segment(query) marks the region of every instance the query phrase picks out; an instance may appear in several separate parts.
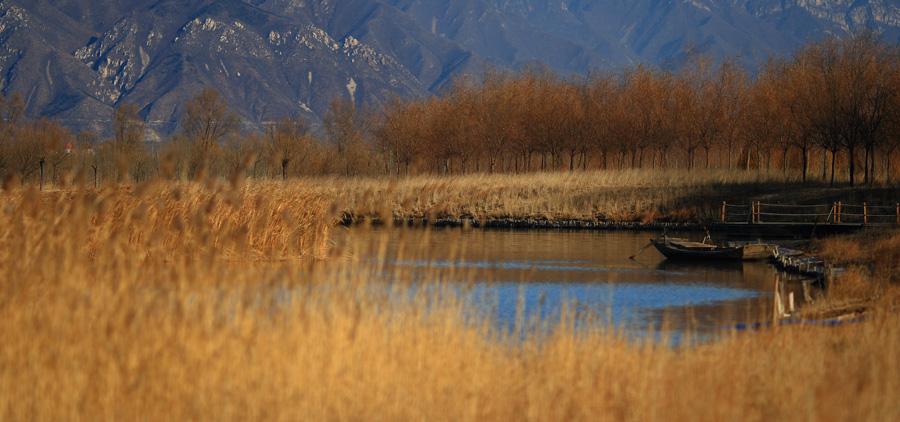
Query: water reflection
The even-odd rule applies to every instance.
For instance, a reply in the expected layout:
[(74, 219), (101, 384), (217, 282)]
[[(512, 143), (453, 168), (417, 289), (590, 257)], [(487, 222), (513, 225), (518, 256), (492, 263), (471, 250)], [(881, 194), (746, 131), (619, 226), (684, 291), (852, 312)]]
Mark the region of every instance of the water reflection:
[(667, 260), (651, 248), (634, 260), (627, 258), (647, 243), (653, 233), (626, 232), (474, 230), (450, 229), (432, 230), (349, 228), (334, 239), (337, 247), (384, 282), (413, 284), (437, 280), (459, 284), (473, 305), (473, 315), (493, 317), (502, 329), (510, 330), (519, 322), (532, 320), (555, 321), (566, 302), (580, 312), (601, 316), (618, 328), (637, 334), (670, 330), (676, 337), (687, 330), (703, 335), (737, 323), (757, 322), (771, 316), (774, 268), (761, 262), (691, 262)]

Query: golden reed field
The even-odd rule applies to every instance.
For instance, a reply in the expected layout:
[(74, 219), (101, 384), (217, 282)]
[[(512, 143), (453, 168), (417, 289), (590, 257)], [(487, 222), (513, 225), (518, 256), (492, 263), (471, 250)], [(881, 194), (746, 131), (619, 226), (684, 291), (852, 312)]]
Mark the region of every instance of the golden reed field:
[[(875, 280), (865, 266), (853, 276), (853, 289), (832, 289), (842, 299), (854, 291), (877, 294), (865, 322), (834, 327), (803, 325), (725, 332), (715, 341), (697, 345), (632, 340), (620, 332), (602, 329), (573, 330), (578, 320), (596, 317), (565, 312), (550, 334), (519, 339), (496, 333), (490, 321), (473, 321), (451, 289), (435, 278), (432, 289), (377, 289), (352, 259), (353, 244), (336, 251), (328, 236), (341, 212), (361, 206), (345, 197), (335, 206), (340, 181), (301, 182), (159, 182), (94, 190), (73, 186), (40, 193), (31, 187), (5, 186), (0, 202), (0, 420), (449, 420), (556, 420), (765, 421), (900, 420), (900, 316), (894, 284)], [(408, 198), (419, 199), (399, 182), (383, 182), (399, 200), (380, 205), (370, 182), (345, 182), (372, 202), (364, 206), (388, 216)], [(458, 180), (434, 181), (448, 186), (429, 188), (444, 198)], [(578, 208), (581, 200), (573, 199), (565, 207)], [(578, 179), (568, 189), (584, 189)], [(563, 190), (563, 181), (546, 189)], [(649, 189), (664, 183), (648, 180)]]
[(784, 176), (779, 172), (760, 175), (755, 172), (718, 170), (698, 171), (651, 169), (631, 169), (633, 170), (538, 173), (517, 175), (509, 174), (477, 174), (449, 177), (419, 176), (402, 179), (371, 178), (347, 179), (310, 179), (307, 183), (336, 192), (347, 213), (356, 217), (385, 219), (389, 216), (404, 218), (447, 218), (464, 217), (478, 219), (517, 218), (551, 220), (599, 220), (648, 222), (661, 220), (687, 222), (709, 208), (714, 210), (721, 206), (722, 200), (740, 198), (748, 186), (764, 189), (774, 184), (781, 186), (798, 184), (799, 179), (796, 175)]

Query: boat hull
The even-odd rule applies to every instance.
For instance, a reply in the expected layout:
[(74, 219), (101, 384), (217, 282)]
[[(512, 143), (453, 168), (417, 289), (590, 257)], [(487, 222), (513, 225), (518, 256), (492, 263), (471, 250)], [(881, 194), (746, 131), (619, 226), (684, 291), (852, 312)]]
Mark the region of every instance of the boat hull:
[(651, 241), (658, 251), (663, 254), (666, 258), (673, 259), (711, 259), (734, 260), (758, 260), (770, 258), (775, 250), (775, 245), (765, 244), (761, 243), (757, 244), (750, 244), (735, 246), (717, 246), (685, 241), (678, 239), (655, 239)]

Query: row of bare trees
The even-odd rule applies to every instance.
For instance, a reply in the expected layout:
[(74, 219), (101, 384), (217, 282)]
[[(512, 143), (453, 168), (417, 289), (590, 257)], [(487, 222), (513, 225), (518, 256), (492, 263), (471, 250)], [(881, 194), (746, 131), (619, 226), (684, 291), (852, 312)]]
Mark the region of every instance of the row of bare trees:
[(491, 71), (481, 82), (461, 81), (444, 96), (409, 102), (395, 101), (387, 107), (376, 135), (378, 150), (388, 158), (388, 168), (399, 175), (413, 172), (526, 171), (542, 169), (673, 167), (768, 168), (779, 162), (784, 169), (797, 168), (806, 180), (813, 152), (823, 153), (823, 177), (834, 181), (835, 163), (844, 163), (851, 183), (856, 183), (861, 165), (865, 182), (872, 182), (879, 161), (888, 175), (900, 138), (900, 52), (871, 33), (862, 32), (845, 39), (828, 39), (809, 45), (789, 58), (772, 58), (751, 81), (741, 63), (729, 59), (716, 65), (707, 56), (691, 50), (680, 64), (660, 69), (639, 66), (617, 73), (593, 73), (586, 76), (564, 79), (540, 67), (527, 69), (513, 76)]
[(263, 134), (244, 130), (240, 119), (217, 90), (208, 87), (195, 96), (186, 106), (179, 131), (163, 144), (145, 143), (146, 125), (135, 105), (121, 104), (115, 111), (112, 123), (112, 138), (101, 141), (99, 135), (89, 132), (74, 135), (57, 121), (49, 118), (29, 119), (24, 116), (25, 105), (17, 93), (7, 99), (0, 95), (0, 177), (4, 180), (39, 181), (40, 185), (61, 183), (60, 177), (81, 175), (96, 185), (107, 183), (137, 182), (159, 176), (176, 179), (212, 175), (228, 176), (240, 171), (251, 177), (285, 178), (306, 175), (332, 174), (351, 175), (376, 173), (378, 169), (369, 139), (373, 130), (367, 125), (375, 121), (346, 101), (334, 101), (325, 119), (327, 139), (319, 139), (310, 134), (307, 123), (300, 117), (284, 118), (270, 125)]
[(324, 174), (343, 175), (497, 172), (658, 167), (778, 168), (800, 170), (805, 181), (814, 166), (822, 169), (822, 179), (834, 182), (836, 171), (856, 183), (862, 169), (862, 182), (874, 183), (876, 170), (888, 176), (900, 142), (900, 50), (866, 31), (844, 39), (828, 39), (809, 45), (789, 57), (772, 57), (751, 80), (741, 63), (730, 59), (719, 63), (696, 51), (688, 51), (682, 62), (661, 68), (638, 66), (619, 72), (595, 72), (565, 79), (538, 65), (512, 74), (489, 69), (481, 80), (460, 79), (441, 95), (419, 99), (394, 99), (378, 110), (360, 109), (344, 98), (333, 101), (323, 120), (323, 134), (314, 135), (302, 117), (287, 117), (268, 125), (264, 133), (243, 130), (239, 117), (216, 90), (207, 87), (186, 105), (180, 131), (160, 146), (145, 143), (145, 124), (135, 105), (119, 105), (113, 118), (112, 138), (102, 141), (89, 131), (74, 136), (52, 119), (25, 119), (21, 96), (0, 97), (0, 175), (15, 175), (21, 179), (57, 182), (60, 167), (110, 182), (138, 181), (154, 176), (189, 178), (204, 174), (230, 175), (240, 171), (252, 177), (282, 178)]

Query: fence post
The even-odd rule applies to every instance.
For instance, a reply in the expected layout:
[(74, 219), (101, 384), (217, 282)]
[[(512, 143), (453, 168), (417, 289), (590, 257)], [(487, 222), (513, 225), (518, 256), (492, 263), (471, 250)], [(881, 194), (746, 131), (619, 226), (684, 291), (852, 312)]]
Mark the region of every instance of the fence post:
[(723, 222), (724, 223), (726, 219), (726, 203), (727, 202), (723, 201), (722, 209), (721, 222)]
[(863, 206), (864, 224), (864, 225), (867, 224), (867, 205), (864, 201)]
[(761, 205), (760, 201), (757, 201), (757, 219), (756, 217), (757, 223), (761, 222), (761, 215), (760, 217), (761, 209)]
[(900, 203), (897, 203), (896, 206), (897, 224), (900, 224)]
[(841, 204), (840, 200), (837, 204), (836, 223), (840, 223), (841, 221)]

